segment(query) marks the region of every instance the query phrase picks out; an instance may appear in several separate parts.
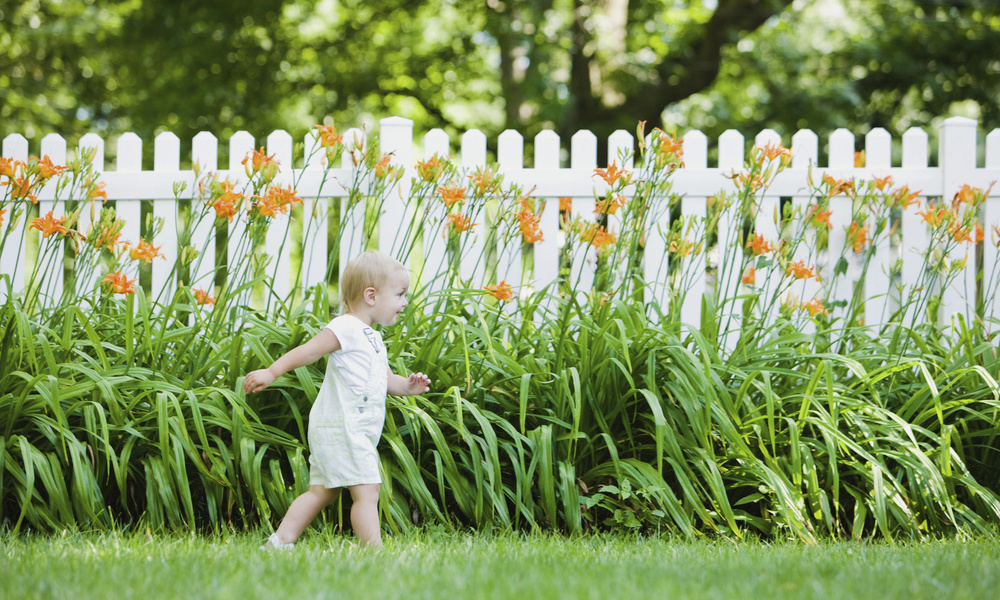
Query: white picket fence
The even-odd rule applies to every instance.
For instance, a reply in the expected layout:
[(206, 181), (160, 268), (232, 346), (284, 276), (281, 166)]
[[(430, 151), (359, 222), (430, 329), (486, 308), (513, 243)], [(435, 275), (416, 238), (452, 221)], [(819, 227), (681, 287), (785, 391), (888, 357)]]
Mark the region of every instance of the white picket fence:
[[(901, 165), (891, 164), (892, 137), (883, 129), (874, 129), (864, 137), (865, 167), (854, 168), (855, 136), (847, 130), (838, 130), (829, 137), (827, 166), (818, 165), (819, 139), (814, 132), (803, 129), (786, 141), (769, 129), (755, 137), (753, 145), (781, 143), (792, 150), (792, 166), (780, 173), (761, 201), (757, 229), (773, 240), (777, 235), (773, 209), (782, 196), (802, 204), (808, 197), (807, 178), (812, 170), (813, 182), (828, 174), (835, 178), (860, 181), (891, 175), (895, 185), (920, 191), (922, 205), (931, 197), (950, 199), (963, 184), (985, 189), (1000, 178), (1000, 128), (986, 135), (985, 167), (977, 166), (977, 122), (955, 116), (944, 121), (939, 136), (938, 166), (928, 166), (928, 134), (920, 129), (911, 129), (903, 135)], [(569, 141), (569, 165), (563, 164), (563, 141), (551, 130), (534, 137), (534, 166), (525, 166), (522, 135), (508, 130), (497, 139), (496, 156), (505, 183), (517, 183), (538, 198), (572, 197), (574, 214), (592, 215), (595, 194), (604, 192), (606, 185), (593, 171), (618, 159), (622, 150), (632, 153), (635, 141), (630, 132), (618, 131), (609, 138), (607, 159), (599, 164), (597, 136), (581, 130)], [(104, 170), (100, 178), (126, 224), (122, 239), (135, 243), (139, 238), (141, 201), (153, 201), (153, 215), (164, 220), (165, 230), (155, 241), (168, 258), (178, 255), (177, 237), (166, 232), (176, 231), (178, 216), (174, 189), (177, 182), (187, 183), (187, 198), (195, 187), (195, 172), (180, 169), (180, 141), (172, 132), (156, 136), (153, 169), (144, 171), (141, 162), (143, 140), (131, 132), (118, 137), (116, 166)], [(283, 165), (276, 184), (298, 181), (297, 191), (305, 203), (305, 215), (336, 200), (346, 203), (343, 185), (321, 185), (323, 174), (313, 135), (306, 136), (304, 168), (293, 168), (293, 139), (285, 131), (275, 131), (261, 144), (246, 132), (238, 132), (229, 139), (229, 164), (219, 170), (217, 137), (203, 132), (193, 138), (191, 161), (234, 181), (246, 181), (242, 158), (261, 145)], [(708, 138), (697, 130), (684, 135), (684, 167), (672, 175), (672, 192), (682, 195), (681, 211), (684, 215), (705, 216), (707, 198), (735, 188), (730, 174), (742, 170), (749, 144), (739, 132), (729, 131), (720, 136), (718, 165), (708, 166)], [(414, 175), (416, 148), (411, 120), (391, 116), (379, 122), (380, 151), (392, 154), (392, 163), (406, 168), (399, 193), (390, 193), (379, 223), (380, 239), (389, 244), (406, 221), (405, 203)], [(284, 215), (269, 230), (266, 250), (276, 262), (275, 295), (285, 297), (295, 274), (307, 287), (325, 280), (329, 242), (321, 236), (303, 250), (302, 272), (290, 274), (290, 244), (283, 244), (288, 222)], [(946, 324), (956, 312), (972, 319), (976, 273), (990, 273), (1000, 257), (988, 234), (981, 265), (972, 252), (964, 272), (944, 294), (939, 318)], [(466, 131), (456, 154), (443, 130), (432, 130), (420, 141), (423, 157), (454, 156), (461, 169), (470, 171), (487, 164), (487, 137), (478, 130)], [(535, 246), (531, 287), (540, 290), (558, 277), (558, 202), (552, 201), (539, 218), (544, 240)], [(903, 215), (902, 282), (911, 285), (924, 267), (922, 252), (929, 238), (928, 228), (911, 209)], [(888, 264), (895, 259), (887, 248), (880, 248), (864, 282), (869, 303), (865, 313), (885, 315), (884, 304), (890, 302)], [(26, 138), (14, 133), (3, 139), (2, 156), (20, 160), (47, 155), (57, 164), (67, 163), (67, 144), (60, 135), (46, 135), (37, 152), (30, 152)], [(850, 202), (833, 199), (829, 257), (839, 257), (851, 219)], [(0, 272), (11, 275), (15, 293), (22, 290), (31, 265), (15, 260), (16, 248), (7, 247), (0, 258)], [(698, 324), (702, 296), (710, 284), (698, 277), (686, 294), (681, 320)], [(663, 236), (647, 236), (645, 273), (661, 273), (668, 254)], [(522, 280), (520, 252), (501, 252), (496, 278), (516, 284)], [(153, 292), (172, 289), (170, 261), (156, 260), (151, 271)], [(1000, 185), (983, 207), (985, 231), (1000, 223)], [(462, 275), (475, 287), (496, 282), (486, 281), (483, 260), (462, 265)], [(96, 148), (95, 165), (104, 165), (105, 141), (93, 133), (81, 138), (79, 148)], [(846, 277), (841, 277), (833, 298), (848, 298), (861, 269), (854, 264)], [(357, 236), (342, 236), (341, 265), (360, 251), (364, 241)], [(39, 196), (41, 212), (62, 212), (51, 185)], [(335, 180), (350, 182), (352, 165), (346, 150), (341, 167), (329, 173)], [(1000, 316), (1000, 299), (988, 289), (985, 317)], [(478, 249), (485, 252), (485, 227), (481, 222), (473, 233)], [(574, 285), (585, 291), (593, 278), (585, 267)], [(346, 227), (354, 226), (362, 215), (343, 214)], [(663, 290), (650, 289), (648, 301), (663, 301)], [(694, 268), (704, 272), (705, 254), (695, 257)], [(37, 231), (25, 231), (23, 218), (15, 235), (38, 235)], [(211, 226), (195, 234), (201, 240), (213, 235)], [(719, 232), (731, 231), (735, 224), (724, 219)], [(87, 231), (90, 215), (83, 214), (80, 230)], [(349, 130), (344, 139), (362, 135), (361, 130)], [(245, 258), (229, 254), (230, 264)], [(202, 262), (210, 270), (214, 255)], [(428, 253), (437, 246), (427, 243)]]

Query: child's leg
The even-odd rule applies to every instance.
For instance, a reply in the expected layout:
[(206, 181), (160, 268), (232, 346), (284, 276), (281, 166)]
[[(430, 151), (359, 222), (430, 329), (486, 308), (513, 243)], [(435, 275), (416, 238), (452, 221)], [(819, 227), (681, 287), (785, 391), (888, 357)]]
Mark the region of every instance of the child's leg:
[(381, 546), (381, 532), (378, 514), (378, 500), (380, 484), (364, 484), (349, 487), (353, 501), (351, 512), (351, 523), (360, 542), (365, 545), (375, 547)]
[(311, 485), (308, 491), (296, 498), (291, 505), (276, 532), (277, 537), (282, 543), (295, 542), (304, 530), (325, 506), (333, 502), (339, 497), (340, 488), (329, 489), (319, 485)]

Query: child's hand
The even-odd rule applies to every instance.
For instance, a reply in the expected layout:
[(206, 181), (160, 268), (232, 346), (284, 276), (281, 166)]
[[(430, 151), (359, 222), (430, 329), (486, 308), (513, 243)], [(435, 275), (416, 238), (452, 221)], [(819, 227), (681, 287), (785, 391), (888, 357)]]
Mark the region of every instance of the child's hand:
[(274, 375), (267, 369), (260, 369), (251, 372), (246, 376), (243, 387), (245, 393), (249, 393), (258, 392), (263, 390), (273, 383), (275, 379)]
[(422, 373), (416, 373), (410, 375), (406, 381), (406, 384), (411, 395), (422, 394), (429, 390), (430, 382), (429, 377)]

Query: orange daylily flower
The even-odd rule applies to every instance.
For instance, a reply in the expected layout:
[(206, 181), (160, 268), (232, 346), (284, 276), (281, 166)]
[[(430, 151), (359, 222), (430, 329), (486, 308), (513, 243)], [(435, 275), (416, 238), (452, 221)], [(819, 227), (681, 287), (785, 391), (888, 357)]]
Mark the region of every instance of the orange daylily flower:
[(814, 267), (806, 267), (804, 261), (797, 261), (792, 263), (786, 270), (786, 274), (800, 280), (803, 279), (816, 278), (816, 274), (813, 272)]
[(595, 233), (591, 242), (594, 247), (600, 250), (613, 245), (617, 242), (617, 236), (607, 231), (601, 226)]
[(303, 200), (298, 196), (297, 191), (293, 189), (290, 184), (287, 188), (278, 186), (271, 186), (265, 195), (280, 207), (282, 212), (287, 212), (288, 209), (293, 207), (297, 203), (303, 205)]
[(217, 198), (211, 199), (206, 203), (215, 209), (219, 219), (225, 218), (232, 221), (237, 212), (237, 204), (245, 198), (242, 194), (238, 193), (233, 190), (233, 184), (227, 181), (220, 183), (220, 187), (222, 194)]
[(87, 181), (87, 187), (89, 188), (88, 197), (89, 200), (100, 198), (107, 201), (107, 193), (105, 189), (105, 182), (99, 182)]
[(799, 310), (807, 311), (809, 315), (814, 317), (820, 314), (829, 315), (829, 312), (818, 298), (814, 297), (811, 301), (802, 303)]
[(1000, 226), (996, 225), (992, 225), (993, 239), (993, 243), (1000, 249)]
[(315, 127), (318, 131), (320, 140), (321, 147), (334, 147), (342, 144), (343, 136), (337, 133), (336, 127), (332, 124), (330, 125), (315, 125)]
[(4, 216), (7, 211), (7, 209), (0, 209), (0, 227), (2, 227), (3, 223), (3, 218)]
[(857, 221), (852, 221), (849, 231), (847, 235), (847, 240), (855, 253), (860, 253), (865, 245), (868, 241), (868, 225), (859, 225)]
[(276, 217), (279, 213), (283, 212), (278, 204), (266, 197), (254, 196), (251, 206), (251, 210), (255, 209), (258, 215), (272, 218)]
[(976, 244), (983, 242), (985, 237), (985, 232), (983, 228), (977, 223), (976, 223), (974, 227), (974, 240)]
[(532, 244), (543, 240), (543, 235), (540, 229), (539, 217), (529, 210), (525, 209), (517, 214), (521, 233), (525, 243)]
[(233, 200), (227, 200), (223, 197), (216, 201), (213, 205), (219, 219), (225, 218), (232, 222), (237, 210)]
[(791, 151), (780, 144), (770, 143), (763, 147), (758, 147), (762, 154), (763, 159), (770, 161), (777, 159), (780, 159), (781, 164), (786, 165), (791, 162)]
[(616, 162), (612, 162), (607, 169), (598, 168), (594, 170), (594, 174), (600, 177), (610, 186), (614, 185), (618, 180), (624, 177), (623, 185), (627, 185), (630, 179), (630, 174), (617, 166)]
[(504, 302), (508, 302), (512, 300), (514, 296), (511, 286), (505, 281), (503, 280), (495, 285), (488, 285), (483, 288), (485, 290), (492, 296), (498, 300)]
[(32, 203), (37, 204), (37, 196), (31, 192), (33, 192), (33, 186), (27, 177), (14, 178), (10, 183), (11, 189), (10, 191), (12, 199), (29, 199)]
[(756, 270), (752, 264), (740, 279), (743, 284), (752, 286), (755, 285), (755, 276)]
[(208, 292), (202, 289), (196, 288), (191, 289), (195, 293), (197, 305), (215, 305), (216, 301), (214, 298), (210, 297)]
[(822, 181), (829, 186), (827, 197), (831, 198), (839, 194), (853, 192), (854, 190), (854, 180), (838, 180), (827, 174), (823, 176)]
[(622, 195), (618, 195), (613, 197), (607, 197), (603, 199), (599, 199), (596, 204), (594, 212), (601, 214), (614, 214), (618, 209), (626, 204), (626, 198)]
[(30, 229), (36, 229), (40, 231), (45, 239), (56, 232), (66, 237), (69, 231), (64, 224), (67, 219), (66, 215), (57, 219), (54, 218), (53, 211), (49, 211), (45, 217), (40, 217), (33, 220), (29, 226)]
[(759, 256), (772, 251), (775, 249), (761, 234), (755, 233), (753, 238), (747, 243), (747, 248), (751, 249), (754, 255)]
[(675, 155), (679, 160), (683, 155), (683, 146), (684, 140), (681, 138), (675, 138), (669, 135), (664, 132), (660, 131), (660, 152), (664, 155)]
[(738, 173), (733, 178), (737, 188), (748, 187), (751, 192), (755, 192), (763, 187), (764, 182), (760, 175), (754, 175), (751, 179), (749, 173)]
[(251, 149), (241, 163), (245, 166), (247, 176), (250, 177), (255, 174), (260, 173), (265, 181), (271, 181), (279, 171), (279, 167), (274, 155), (267, 156), (263, 146), (258, 150)]
[(136, 280), (135, 279), (129, 280), (122, 271), (118, 271), (108, 274), (102, 281), (103, 283), (107, 283), (112, 291), (117, 294), (131, 294), (135, 293), (133, 286)]
[(907, 186), (903, 186), (895, 193), (895, 197), (904, 210), (913, 204), (917, 204), (920, 202), (917, 198), (921, 191), (918, 191), (911, 192)]
[(416, 170), (421, 179), (426, 182), (436, 182), (442, 173), (443, 169), (440, 159), (438, 155), (434, 155), (432, 158), (422, 162), (417, 162), (416, 166)]
[(154, 247), (150, 242), (140, 238), (139, 244), (134, 247), (129, 245), (129, 255), (132, 260), (141, 260), (147, 263), (151, 263), (154, 258), (159, 257), (166, 260), (165, 256), (159, 251), (162, 246), (158, 246)]
[(88, 241), (95, 249), (106, 249), (110, 251), (114, 251), (114, 246), (118, 244), (121, 233), (120, 232), (120, 227), (118, 232), (111, 229), (101, 231), (99, 235), (90, 238)]
[(668, 252), (676, 254), (681, 257), (685, 257), (694, 254), (696, 255), (700, 253), (701, 247), (701, 243), (696, 244), (685, 239), (681, 240), (675, 239), (671, 240), (668, 248)]
[(264, 147), (262, 147), (258, 150), (251, 149), (241, 163), (246, 166), (249, 161), (253, 172), (259, 172), (275, 160), (273, 155), (267, 156)]
[(376, 164), (374, 168), (376, 176), (381, 179), (383, 179), (395, 173), (396, 169), (390, 165), (391, 155), (389, 154), (384, 154)]
[(447, 221), (445, 225), (445, 233), (447, 233), (448, 227), (452, 228), (455, 233), (459, 233), (472, 230), (476, 224), (470, 222), (465, 216), (453, 213), (449, 213), (447, 216)]
[(816, 227), (825, 227), (828, 229), (832, 229), (832, 225), (829, 221), (833, 211), (824, 211), (817, 205), (811, 205), (807, 213), (807, 218), (809, 222)]
[(960, 190), (955, 195), (952, 202), (953, 209), (957, 209), (960, 204), (964, 203), (972, 205), (976, 202), (976, 192), (981, 190), (974, 188), (965, 183)]
[(496, 187), (500, 182), (500, 178), (497, 177), (497, 173), (491, 168), (479, 168), (473, 175), (469, 175), (469, 178), (476, 187), (479, 194), (482, 195)]
[(4, 157), (0, 157), (0, 176), (4, 176), (12, 180), (15, 176), (17, 167), (22, 164), (20, 161), (16, 161), (12, 158)]
[(972, 243), (972, 236), (971, 238), (972, 230), (967, 227), (963, 227), (960, 222), (955, 222), (948, 230), (955, 242), (963, 242), (963, 241)]
[[(651, 137), (652, 145), (651, 150), (654, 157), (653, 165), (658, 169), (666, 167), (671, 171), (684, 166), (683, 159), (683, 139), (673, 137), (659, 128), (654, 128)], [(641, 121), (637, 129), (640, 150), (644, 150), (645, 135), (644, 137), (645, 121)]]
[(865, 151), (858, 151), (854, 153), (854, 167), (857, 168), (863, 167), (865, 164)]
[(923, 221), (933, 228), (936, 228), (948, 222), (951, 217), (950, 211), (945, 207), (936, 208), (934, 204), (930, 204), (926, 210), (917, 212), (916, 214), (923, 217)]
[(874, 177), (874, 181), (877, 189), (883, 191), (887, 188), (891, 188), (893, 181), (892, 177), (893, 176), (889, 175), (884, 177)]
[(47, 155), (40, 160), (36, 159), (34, 160), (38, 160), (37, 165), (39, 176), (43, 179), (47, 179), (62, 174), (67, 167), (65, 166), (54, 165), (51, 161), (50, 157)]
[(572, 197), (559, 197), (559, 210), (562, 212), (567, 212), (571, 210), (572, 204)]
[(298, 196), (296, 191), (290, 186), (286, 188), (278, 186), (270, 186), (263, 197), (257, 196), (253, 197), (253, 202), (250, 208), (251, 211), (255, 209), (260, 216), (271, 217), (275, 217), (278, 213), (285, 214), (297, 202), (302, 205), (302, 200)]
[(450, 211), (455, 204), (460, 204), (464, 203), (467, 188), (455, 186), (450, 186), (448, 187), (438, 187), (437, 192), (442, 196), (446, 209)]
[(599, 250), (601, 250), (617, 242), (617, 236), (605, 230), (605, 228), (595, 223), (585, 225), (581, 223), (578, 227), (580, 238), (583, 242), (589, 243)]

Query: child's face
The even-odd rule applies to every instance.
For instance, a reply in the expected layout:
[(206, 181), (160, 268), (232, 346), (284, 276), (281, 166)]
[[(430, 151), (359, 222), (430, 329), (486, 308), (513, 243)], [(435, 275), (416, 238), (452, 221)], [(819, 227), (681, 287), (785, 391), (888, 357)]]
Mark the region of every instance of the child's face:
[(395, 324), (399, 315), (408, 304), (406, 296), (410, 282), (409, 272), (402, 269), (394, 269), (386, 278), (385, 282), (375, 293), (375, 301), (371, 313), (372, 321), (383, 326), (389, 326)]

